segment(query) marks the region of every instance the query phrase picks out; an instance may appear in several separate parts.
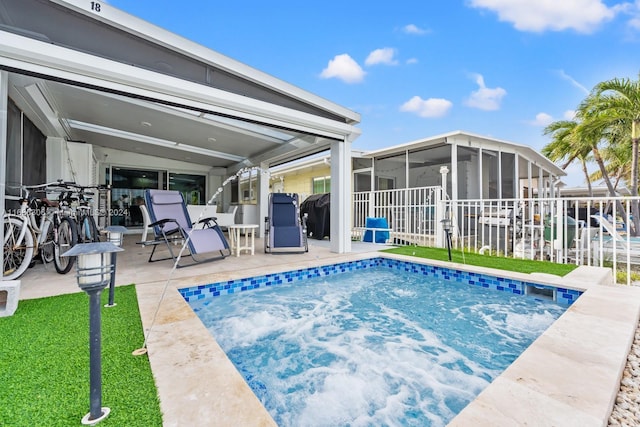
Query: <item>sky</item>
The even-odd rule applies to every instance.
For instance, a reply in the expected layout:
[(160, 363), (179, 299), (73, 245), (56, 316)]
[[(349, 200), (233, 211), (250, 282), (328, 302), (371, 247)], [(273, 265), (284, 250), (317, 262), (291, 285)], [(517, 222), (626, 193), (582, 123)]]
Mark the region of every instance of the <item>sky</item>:
[[(336, 1), (308, 2), (294, 1), (134, 0), (108, 0), (110, 5), (335, 103), (359, 113), (361, 134), (353, 143), (352, 149), (366, 151), (380, 149), (458, 130), (469, 132), (529, 146), (539, 151), (551, 140), (543, 132), (545, 126), (554, 121), (572, 118), (575, 109), (597, 83), (616, 78), (638, 79), (640, 71), (640, 0), (627, 2), (594, 0), (461, 0)], [(570, 186), (586, 186), (579, 165), (568, 167), (564, 182)]]

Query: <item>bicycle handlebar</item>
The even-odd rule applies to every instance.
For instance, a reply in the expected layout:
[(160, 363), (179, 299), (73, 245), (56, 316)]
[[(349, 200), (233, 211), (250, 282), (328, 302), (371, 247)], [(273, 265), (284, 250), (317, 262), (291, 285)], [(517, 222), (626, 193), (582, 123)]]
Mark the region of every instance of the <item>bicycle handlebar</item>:
[[(23, 198), (28, 199), (31, 192), (35, 190), (42, 189), (60, 190), (61, 189), (74, 189), (82, 195), (87, 195), (91, 196), (95, 193), (84, 191), (87, 189), (94, 189), (99, 190), (106, 189), (110, 189), (110, 185), (105, 185), (101, 184), (89, 186), (82, 186), (72, 181), (65, 181), (59, 178), (58, 180), (44, 184), (34, 185), (8, 186), (7, 187), (19, 189)], [(70, 194), (66, 196), (70, 198)]]

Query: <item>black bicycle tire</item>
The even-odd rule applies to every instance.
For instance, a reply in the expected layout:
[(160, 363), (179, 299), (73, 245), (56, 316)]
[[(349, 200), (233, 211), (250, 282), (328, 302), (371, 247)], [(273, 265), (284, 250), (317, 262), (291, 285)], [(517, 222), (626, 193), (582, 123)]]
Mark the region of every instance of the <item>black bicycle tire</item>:
[[(57, 240), (54, 247), (54, 265), (58, 274), (65, 274), (69, 272), (75, 263), (75, 257), (66, 257), (62, 256), (66, 251), (78, 243), (78, 233), (75, 221), (69, 218), (62, 218), (58, 227), (58, 231)], [(61, 245), (60, 238), (64, 239), (65, 247), (68, 246), (62, 253), (59, 245)]]
[[(14, 246), (11, 242), (16, 234), (20, 234), (22, 227), (26, 226), (22, 220), (14, 217), (5, 217), (4, 222), (11, 222), (15, 228), (12, 227), (13, 233), (7, 240), (7, 244), (4, 245), (3, 259), (4, 263), (3, 268), (3, 280), (15, 280), (22, 276), (29, 266), (33, 258), (34, 246), (34, 238), (30, 228), (25, 231), (23, 251), (14, 251)], [(7, 230), (5, 225), (5, 239), (6, 239)], [(6, 273), (9, 267), (10, 273)]]
[(46, 264), (53, 262), (55, 258), (55, 252), (54, 248), (55, 242), (55, 233), (53, 229), (52, 224), (50, 224), (47, 234), (43, 243), (39, 247), (39, 251), (40, 257), (43, 263)]

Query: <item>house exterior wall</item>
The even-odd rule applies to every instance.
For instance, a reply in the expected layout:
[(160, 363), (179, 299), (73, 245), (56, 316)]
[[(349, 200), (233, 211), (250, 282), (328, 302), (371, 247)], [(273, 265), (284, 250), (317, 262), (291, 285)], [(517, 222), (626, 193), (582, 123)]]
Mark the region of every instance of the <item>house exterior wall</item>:
[(67, 141), (61, 138), (48, 138), (46, 146), (46, 168), (47, 182), (52, 182), (60, 179), (75, 182), (81, 185), (97, 185), (97, 180), (96, 171), (97, 163), (93, 154), (93, 148), (91, 144), (80, 143)]
[[(310, 169), (297, 171), (289, 174), (285, 174), (283, 178), (283, 192), (288, 193), (297, 193), (302, 201), (312, 194), (313, 194), (313, 189), (312, 184), (314, 178), (325, 177), (331, 177), (331, 169), (328, 165), (324, 167), (314, 167)], [(272, 183), (272, 192), (273, 190), (273, 184), (279, 180), (275, 179)]]

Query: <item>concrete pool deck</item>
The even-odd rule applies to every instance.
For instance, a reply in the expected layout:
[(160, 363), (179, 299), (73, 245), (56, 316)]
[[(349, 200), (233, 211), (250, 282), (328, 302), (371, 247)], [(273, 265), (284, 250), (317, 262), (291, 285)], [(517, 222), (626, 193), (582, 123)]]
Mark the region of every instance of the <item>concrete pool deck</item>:
[[(640, 317), (640, 287), (613, 286), (610, 270), (584, 266), (561, 279), (545, 275), (527, 275), (432, 261), (428, 264), (490, 274), (519, 278), (524, 280), (583, 290), (584, 294), (507, 369), (451, 422), (450, 426), (508, 426), (521, 425), (604, 426), (607, 421), (620, 385), (620, 380)], [(245, 255), (171, 271), (171, 262), (146, 263), (150, 249), (131, 244), (125, 238), (125, 251), (118, 259), (118, 284), (136, 283), (141, 316), (147, 339), (148, 355), (158, 390), (165, 427), (209, 424), (223, 426), (275, 426), (275, 423), (202, 323), (176, 289), (189, 286), (379, 256), (422, 262), (414, 258), (385, 255), (375, 252), (379, 245), (353, 246), (360, 253), (332, 254), (325, 245), (312, 245), (308, 254), (267, 255), (258, 249), (255, 256)], [(21, 299), (76, 292), (75, 277), (59, 275), (38, 265), (22, 277)]]

